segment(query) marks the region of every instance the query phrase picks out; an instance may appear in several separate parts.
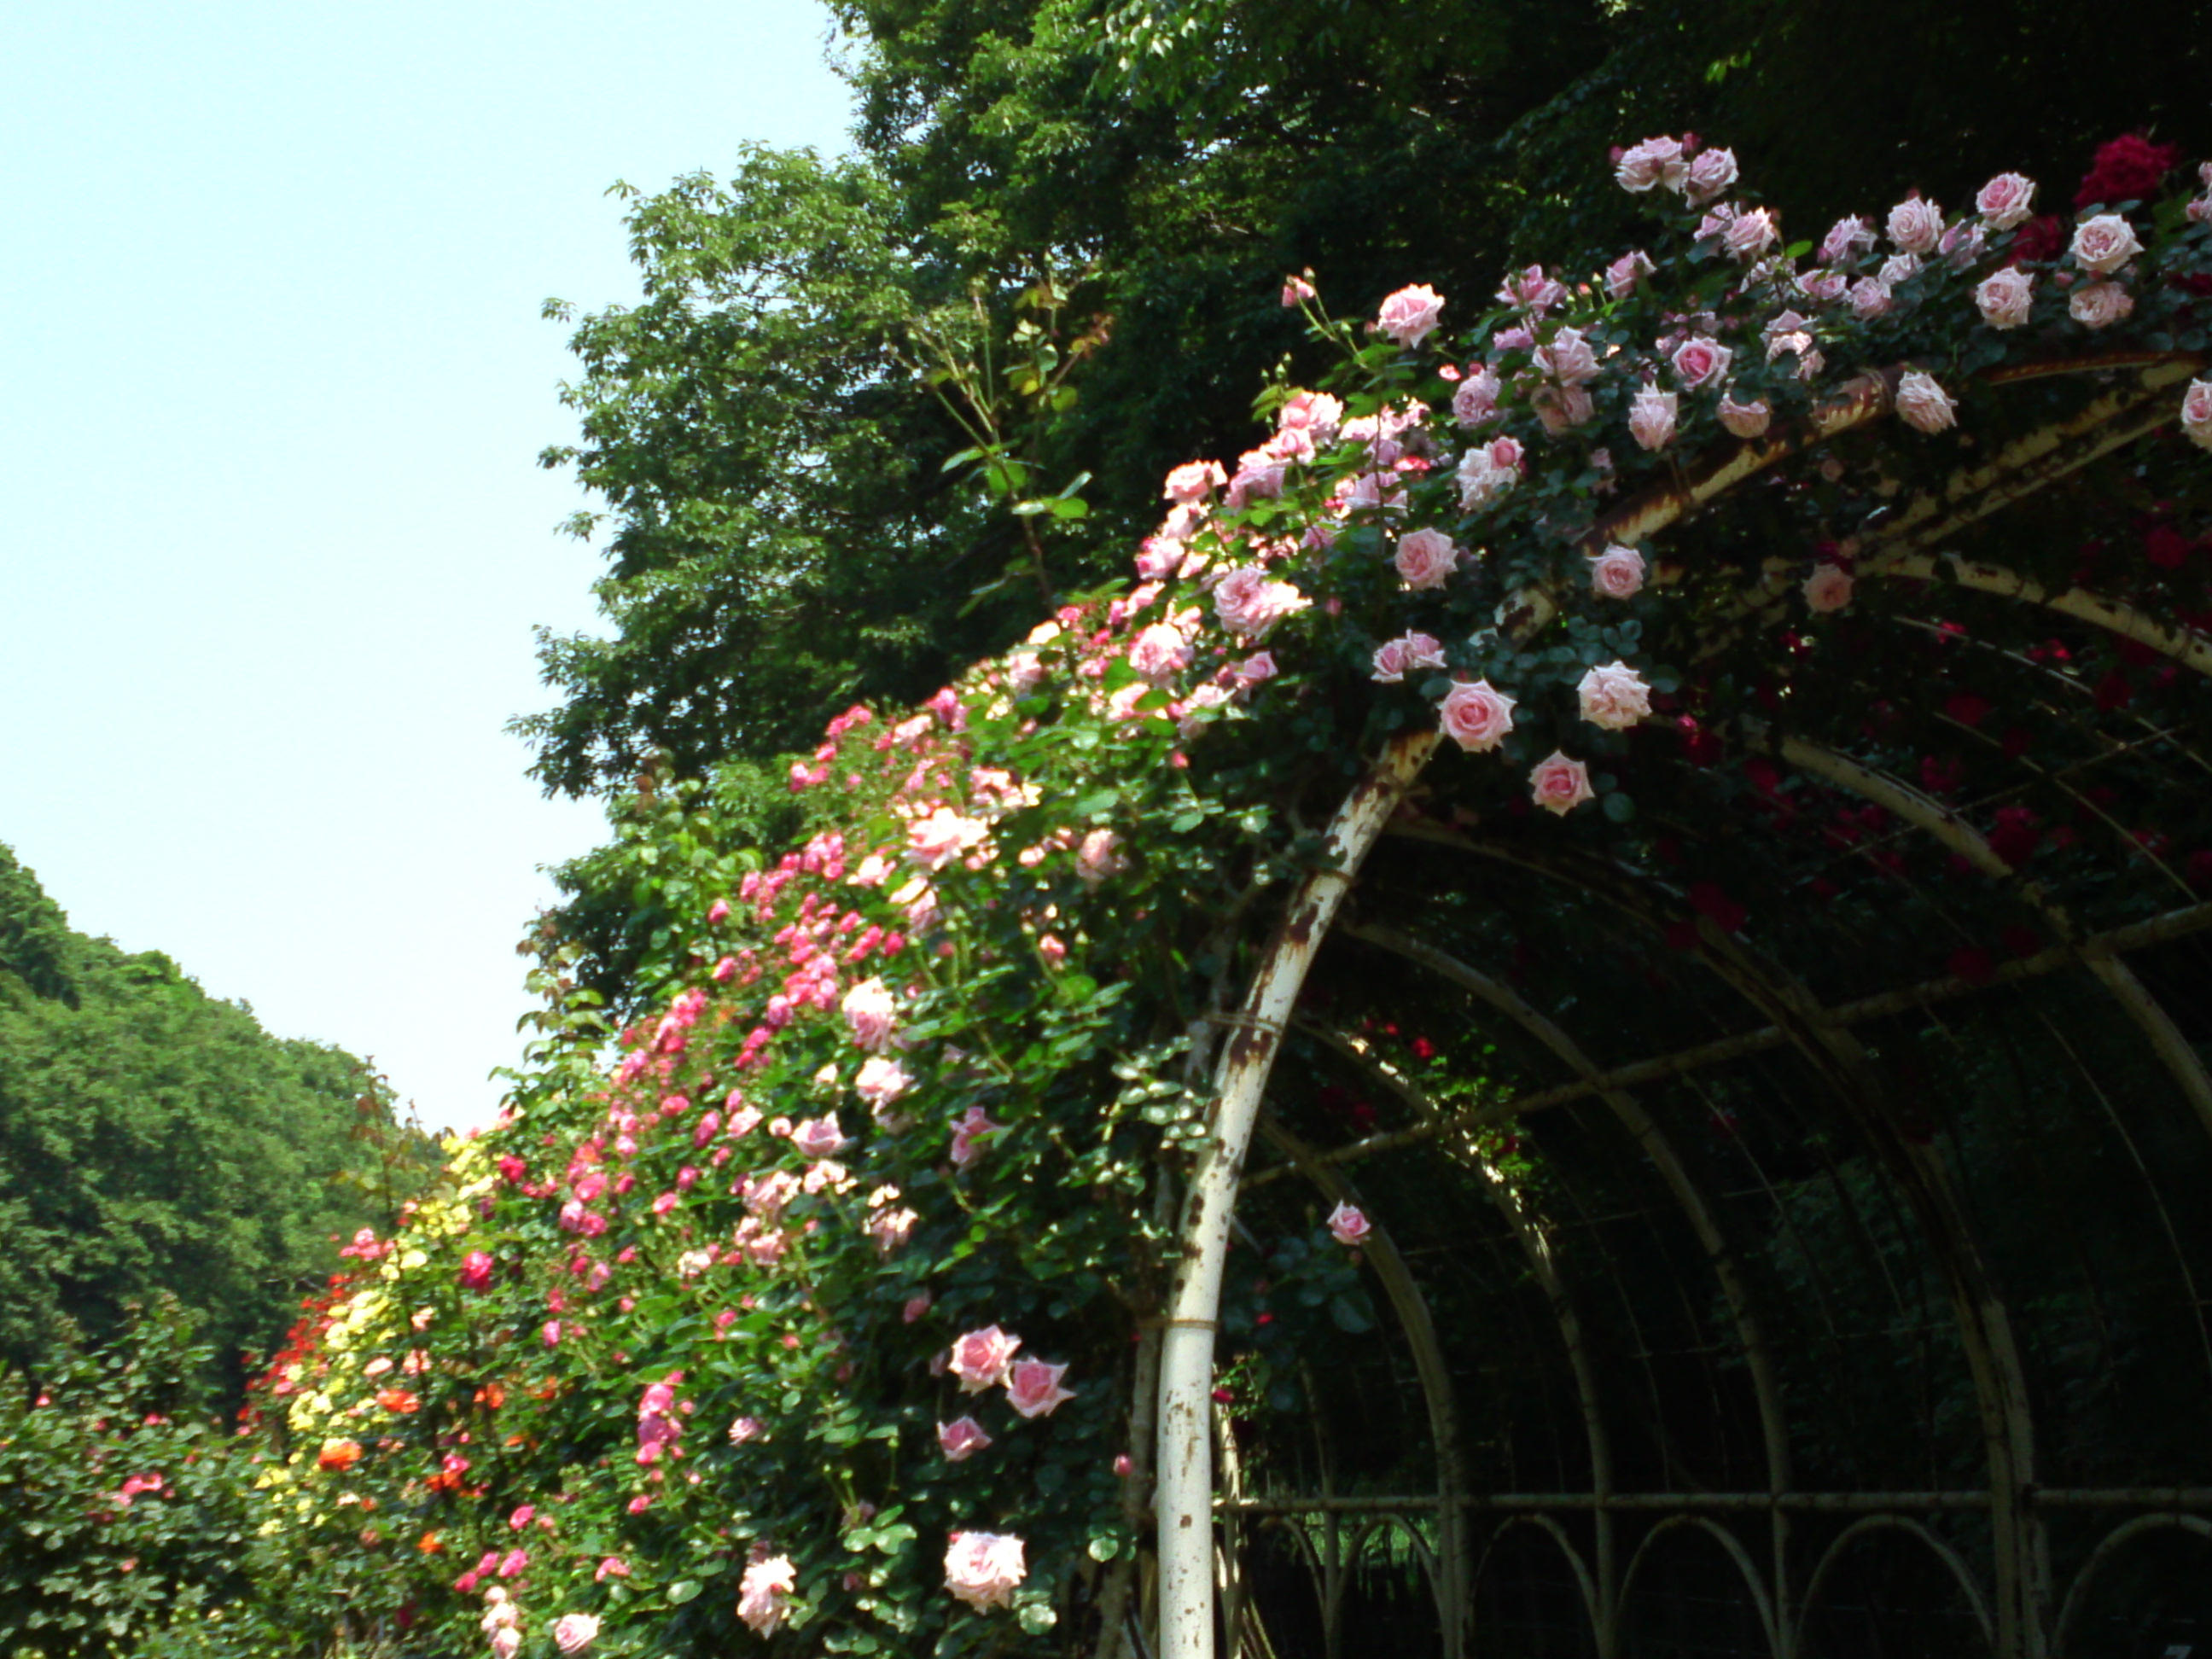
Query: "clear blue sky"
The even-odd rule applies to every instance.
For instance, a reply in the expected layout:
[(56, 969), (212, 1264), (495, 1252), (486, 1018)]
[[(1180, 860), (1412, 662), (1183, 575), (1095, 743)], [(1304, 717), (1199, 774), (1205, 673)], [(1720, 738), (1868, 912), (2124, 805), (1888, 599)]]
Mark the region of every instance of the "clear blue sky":
[(574, 435), (556, 388), (570, 370), (563, 328), (538, 319), (548, 295), (593, 309), (636, 295), (611, 181), (654, 187), (686, 171), (726, 171), (741, 140), (842, 149), (849, 100), (823, 58), (828, 15), (813, 0), (529, 0), (139, 3), (28, 8), (12, 15), (0, 67), (0, 472), (16, 506), (0, 548), (0, 832), (82, 930), (170, 954), (212, 994), (250, 1002), (270, 1030), (371, 1054), (434, 1127), (488, 1121), (499, 1097), (485, 1073), (518, 1058), (523, 963), (512, 946), (552, 889), (536, 870), (599, 839), (597, 809), (541, 800), (505, 720), (542, 707), (531, 628), (591, 629), (597, 554), (554, 531), (585, 500), (568, 477), (537, 469), (538, 448)]

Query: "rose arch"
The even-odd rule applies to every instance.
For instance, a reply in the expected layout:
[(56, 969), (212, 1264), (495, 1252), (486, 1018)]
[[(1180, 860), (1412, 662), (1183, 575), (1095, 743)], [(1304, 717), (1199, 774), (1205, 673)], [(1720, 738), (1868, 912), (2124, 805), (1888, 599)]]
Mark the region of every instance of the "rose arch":
[(629, 831), (641, 876), (693, 896), (656, 1008), (616, 1035), (545, 941), (546, 1039), (513, 1105), (271, 1386), (286, 1398), (295, 1450), (277, 1485), (309, 1515), (342, 1488), (422, 1522), (407, 1617), (483, 1631), (505, 1659), (556, 1625), (621, 1651), (1254, 1654), (1854, 1650), (2093, 1654), (2148, 1634), (2060, 1614), (2137, 1570), (2144, 1618), (2192, 1630), (2212, 1609), (2120, 1547), (2154, 1524), (2194, 1540), (2212, 1511), (2212, 1108), (2203, 932), (2212, 921), (2211, 198), (2144, 140), (2111, 146), (2063, 217), (2012, 174), (1957, 211), (1917, 196), (1793, 246), (1720, 150), (1659, 138), (1622, 153), (1620, 181), (1656, 207), (1651, 241), (1570, 272), (1512, 272), (1490, 306), (1414, 284), (1347, 323), (1300, 276), (1284, 289), (1343, 365), (1322, 386), (1272, 388), (1273, 434), (1237, 462), (1178, 467), (1132, 587), (1085, 598), (908, 718), (856, 708), (793, 775), (813, 833), (780, 860), (720, 846), (696, 791), (656, 784)]

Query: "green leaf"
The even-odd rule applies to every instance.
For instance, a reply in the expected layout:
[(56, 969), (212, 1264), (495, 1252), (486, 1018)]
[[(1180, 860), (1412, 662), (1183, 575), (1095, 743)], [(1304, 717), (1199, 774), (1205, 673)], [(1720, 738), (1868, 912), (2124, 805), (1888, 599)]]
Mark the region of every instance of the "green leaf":
[(671, 1585), (666, 1593), (666, 1599), (671, 1606), (679, 1606), (688, 1603), (700, 1594), (702, 1588), (702, 1583), (695, 1579), (683, 1579)]

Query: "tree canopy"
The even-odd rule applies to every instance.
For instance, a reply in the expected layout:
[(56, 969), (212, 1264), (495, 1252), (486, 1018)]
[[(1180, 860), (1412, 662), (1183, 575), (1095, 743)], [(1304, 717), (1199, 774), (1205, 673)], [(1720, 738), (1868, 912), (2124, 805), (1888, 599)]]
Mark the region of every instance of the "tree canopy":
[(230, 1387), (243, 1381), (240, 1352), (272, 1350), (301, 1298), (337, 1264), (338, 1240), (368, 1224), (386, 1225), (417, 1170), (417, 1141), (393, 1126), (391, 1094), (356, 1058), (325, 1044), (270, 1036), (246, 1008), (209, 997), (161, 952), (130, 953), (70, 929), (65, 915), (8, 848), (0, 846), (0, 1364), (36, 1371), (57, 1363), (67, 1346), (112, 1336), (131, 1304), (168, 1292), (227, 1363)]
[(826, 720), (854, 698), (913, 701), (1106, 574), (1153, 509), (1160, 474), (1188, 453), (1235, 453), (1255, 386), (1279, 359), (1310, 372), (1316, 361), (1275, 296), (1284, 272), (1307, 269), (1341, 303), (1368, 303), (1408, 281), (1486, 294), (1506, 268), (1620, 239), (1631, 222), (1604, 159), (1625, 131), (1725, 131), (1796, 237), (1907, 180), (1950, 203), (2004, 167), (2067, 178), (2105, 137), (2136, 129), (2203, 149), (2207, 43), (2146, 11), (2110, 15), (2058, 3), (1947, 9), (1938, 26), (1905, 4), (1419, 4), (1068, 0), (854, 0), (834, 7), (857, 109), (854, 153), (838, 161), (750, 147), (721, 182), (700, 173), (650, 195), (624, 186), (645, 301), (589, 314), (577, 325), (579, 442), (547, 450), (606, 503), (574, 527), (605, 532), (610, 566), (599, 589), (613, 635), (545, 640), (544, 663), (559, 706), (524, 721), (549, 789), (617, 790), (657, 753), (682, 777), (803, 750)]

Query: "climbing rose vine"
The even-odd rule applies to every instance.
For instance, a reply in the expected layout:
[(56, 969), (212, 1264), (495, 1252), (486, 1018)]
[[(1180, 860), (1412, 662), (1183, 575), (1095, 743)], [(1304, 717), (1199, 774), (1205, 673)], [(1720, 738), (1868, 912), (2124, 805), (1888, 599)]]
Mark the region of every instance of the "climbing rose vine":
[[(1202, 1127), (1210, 1049), (1240, 990), (1239, 925), (1316, 854), (1291, 805), (1342, 792), (1345, 757), (1404, 730), (1440, 730), (1474, 800), (1587, 840), (1636, 817), (1626, 762), (1656, 725), (1706, 744), (1731, 692), (1697, 661), (1781, 617), (1795, 661), (1887, 574), (1889, 516), (1908, 477), (1936, 475), (2017, 426), (2005, 374), (2100, 352), (2115, 365), (2197, 363), (2178, 395), (2180, 433), (2212, 447), (2212, 385), (2203, 378), (2212, 198), (2089, 197), (2069, 225), (2035, 215), (2036, 183), (2001, 173), (1962, 211), (1917, 195), (1794, 242), (1723, 150), (1658, 137), (1620, 153), (1618, 180), (1657, 210), (1650, 240), (1561, 271), (1520, 269), (1486, 299), (1412, 283), (1348, 320), (1302, 275), (1281, 290), (1342, 365), (1322, 386), (1270, 386), (1267, 435), (1234, 461), (1199, 456), (1170, 472), (1128, 588), (1074, 599), (1015, 649), (906, 714), (851, 709), (790, 780), (814, 832), (781, 860), (722, 854), (678, 787), (632, 839), (641, 870), (678, 865), (691, 893), (651, 1016), (614, 1033), (547, 945), (545, 1040), (497, 1127), (468, 1144), (396, 1241), (374, 1241), (324, 1328), (271, 1376), (292, 1449), (266, 1476), (272, 1516), (350, 1578), (361, 1615), (452, 1631), (506, 1659), (545, 1635), (563, 1652), (727, 1651), (796, 1638), (830, 1653), (969, 1653), (1086, 1643), (1096, 1609), (1124, 1595), (1145, 1526), (1149, 1448), (1131, 1425), (1171, 1253), (1172, 1179)], [(1319, 1317), (1357, 1323), (1366, 1217), (1346, 1203), (1285, 1245), (1261, 1344), (1310, 1346)], [(1714, 465), (1754, 471), (1795, 456), (1807, 465), (1763, 500), (1760, 538), (1712, 580), (1671, 558), (1645, 506), (1680, 497)], [(1888, 436), (1854, 451), (1840, 436), (1889, 415)]]

